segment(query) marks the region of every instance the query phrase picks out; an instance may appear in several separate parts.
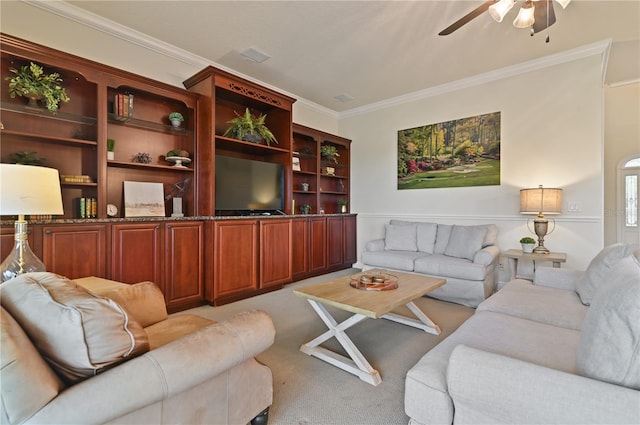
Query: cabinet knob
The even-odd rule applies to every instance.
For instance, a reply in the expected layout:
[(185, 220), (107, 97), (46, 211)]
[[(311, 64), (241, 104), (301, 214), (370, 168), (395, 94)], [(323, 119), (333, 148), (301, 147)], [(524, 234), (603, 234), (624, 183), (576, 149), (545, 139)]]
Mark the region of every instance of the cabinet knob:
[(46, 230), (45, 233), (45, 234), (49, 234), (47, 235), (54, 233), (50, 230)]

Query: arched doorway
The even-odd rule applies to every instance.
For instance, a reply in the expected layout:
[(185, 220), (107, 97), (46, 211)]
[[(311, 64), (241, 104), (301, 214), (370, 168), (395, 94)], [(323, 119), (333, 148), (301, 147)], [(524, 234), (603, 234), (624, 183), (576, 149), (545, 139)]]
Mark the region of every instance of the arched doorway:
[(634, 157), (621, 161), (618, 167), (617, 174), (617, 205), (620, 213), (616, 214), (617, 220), (617, 241), (623, 243), (640, 243), (640, 231), (638, 217), (638, 194), (640, 191), (640, 157)]

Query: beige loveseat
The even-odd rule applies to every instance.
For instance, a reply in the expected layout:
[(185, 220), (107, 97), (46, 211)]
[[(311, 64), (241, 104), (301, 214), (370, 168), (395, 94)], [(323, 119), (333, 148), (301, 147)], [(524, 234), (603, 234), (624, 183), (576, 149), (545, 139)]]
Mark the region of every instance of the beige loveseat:
[(475, 314), (447, 338), (421, 358), (407, 374), (405, 386), (405, 410), (413, 425), (464, 423), (523, 424), (640, 424), (640, 251), (631, 254), (637, 247), (616, 244), (605, 248), (591, 263), (585, 272), (545, 267), (536, 269), (533, 284), (525, 280), (513, 280), (479, 306)]
[(475, 307), (494, 292), (497, 279), (497, 268), (500, 251), (497, 245), (498, 228), (494, 224), (466, 226), (396, 220), (391, 220), (385, 227), (385, 238), (368, 241), (361, 256), (364, 270), (378, 268), (429, 275), (446, 279), (446, 284), (427, 295), (431, 297), (468, 306)]
[[(272, 376), (269, 368), (259, 363), (253, 358), (273, 344), (275, 332), (272, 321), (265, 312), (253, 311), (239, 314), (227, 321), (216, 323), (199, 316), (185, 314), (168, 317), (162, 293), (150, 282), (129, 285), (97, 279), (71, 281), (51, 273), (30, 273), (0, 284), (2, 338), (1, 343), (1, 390), (0, 423), (7, 424), (246, 424), (257, 416), (257, 422), (266, 423), (266, 411), (272, 402)], [(88, 285), (89, 291), (76, 283)]]

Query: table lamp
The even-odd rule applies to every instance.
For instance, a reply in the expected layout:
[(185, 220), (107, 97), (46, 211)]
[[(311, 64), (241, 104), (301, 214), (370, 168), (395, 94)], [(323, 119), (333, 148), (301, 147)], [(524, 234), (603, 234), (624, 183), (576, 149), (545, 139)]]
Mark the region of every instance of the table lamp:
[(540, 254), (548, 254), (550, 251), (544, 245), (544, 239), (545, 235), (552, 233), (555, 228), (555, 221), (551, 232), (548, 232), (548, 221), (544, 215), (561, 214), (562, 196), (562, 189), (554, 188), (544, 188), (541, 184), (538, 188), (520, 189), (520, 212), (523, 214), (538, 214), (534, 221), (534, 232), (538, 237), (538, 246), (534, 248), (533, 253)]
[(2, 163), (0, 167), (0, 215), (17, 215), (19, 219), (15, 223), (15, 243), (12, 251), (6, 259), (0, 264), (1, 282), (7, 281), (20, 274), (39, 271), (46, 271), (44, 264), (31, 250), (28, 243), (27, 223), (24, 217), (25, 214), (63, 214), (62, 200), (58, 170), (44, 167)]

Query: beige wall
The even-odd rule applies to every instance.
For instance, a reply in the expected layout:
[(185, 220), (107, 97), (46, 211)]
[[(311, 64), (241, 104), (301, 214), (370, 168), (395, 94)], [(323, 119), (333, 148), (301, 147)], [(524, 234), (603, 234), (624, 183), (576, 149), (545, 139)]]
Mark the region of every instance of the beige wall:
[(621, 161), (627, 160), (631, 157), (640, 155), (640, 83), (636, 82), (605, 88), (605, 173), (604, 180), (605, 184), (604, 199), (604, 236), (605, 244), (617, 243), (617, 221), (623, 218), (623, 211), (619, 210), (616, 199), (617, 187), (617, 168)]
[[(603, 247), (603, 171), (602, 148), (603, 120), (602, 55), (593, 55), (581, 59), (447, 93), (364, 113), (340, 120), (340, 134), (352, 139), (352, 208), (359, 214), (358, 247), (360, 253), (366, 241), (384, 234), (384, 223), (393, 217), (462, 224), (494, 222), (500, 228), (499, 244), (502, 249), (517, 248), (520, 237), (527, 235), (526, 217), (519, 215), (519, 189), (540, 185), (564, 188), (563, 214), (557, 218), (557, 227), (545, 244), (549, 249), (568, 253), (568, 267), (583, 267)], [(500, 110), (502, 123), (501, 164), (501, 186), (440, 189), (396, 190), (397, 131), (422, 125), (487, 113)], [(572, 213), (566, 211), (567, 202), (577, 203), (581, 211)]]

